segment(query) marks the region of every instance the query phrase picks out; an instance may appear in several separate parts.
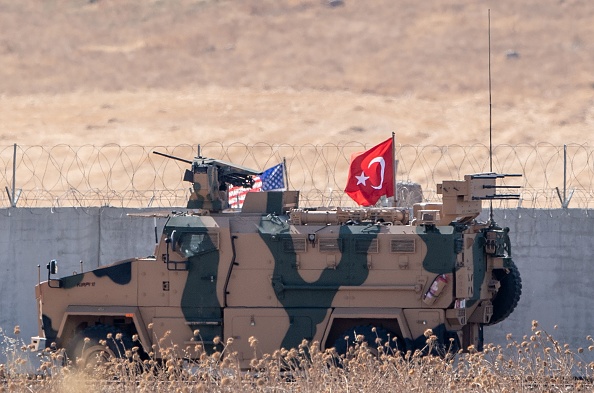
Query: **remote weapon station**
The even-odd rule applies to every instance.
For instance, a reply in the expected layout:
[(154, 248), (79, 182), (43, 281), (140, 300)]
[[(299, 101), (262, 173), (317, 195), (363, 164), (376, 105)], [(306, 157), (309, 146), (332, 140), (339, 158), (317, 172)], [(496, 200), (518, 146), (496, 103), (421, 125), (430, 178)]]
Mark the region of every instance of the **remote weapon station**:
[[(86, 363), (100, 356), (124, 356), (118, 345), (137, 346), (146, 354), (163, 337), (189, 359), (218, 349), (229, 337), (243, 367), (248, 367), (254, 352), (248, 340), (253, 336), (259, 340), (258, 352), (271, 353), (276, 349), (297, 347), (304, 339), (317, 342), (322, 349), (333, 347), (343, 354), (360, 334), (375, 348), (376, 336), (396, 351), (420, 350), (426, 346), (425, 330), (430, 329), (437, 338), (434, 351), (443, 352), (482, 346), (484, 326), (499, 323), (511, 314), (521, 295), (521, 278), (512, 258), (508, 229), (497, 226), (493, 220), (477, 223), (483, 200), (518, 198), (513, 194), (497, 195), (497, 180), (508, 175), (492, 173), (468, 175), (459, 181), (445, 181), (437, 186), (442, 203), (418, 203), (410, 208), (386, 207), (356, 208), (299, 208), (299, 191), (248, 192), (241, 210), (228, 208), (228, 186), (250, 186), (257, 171), (198, 155), (193, 161), (160, 154), (192, 165), (183, 178), (193, 185), (186, 211), (170, 213), (152, 257), (127, 259), (83, 273), (56, 278), (56, 261), (48, 263), (48, 279), (35, 287), (39, 316), (39, 336), (32, 339), (39, 349), (48, 346), (64, 348), (70, 359), (81, 358)], [(109, 334), (121, 333), (122, 340), (99, 344)]]

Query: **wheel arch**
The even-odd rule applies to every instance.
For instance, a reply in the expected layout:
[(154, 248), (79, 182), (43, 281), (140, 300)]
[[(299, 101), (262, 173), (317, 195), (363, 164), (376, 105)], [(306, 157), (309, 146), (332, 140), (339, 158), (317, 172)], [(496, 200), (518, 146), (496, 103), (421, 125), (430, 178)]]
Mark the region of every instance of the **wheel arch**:
[(503, 269), (493, 269), (493, 275), (500, 283), (500, 287), (492, 302), (493, 312), (489, 322), (485, 325), (493, 325), (501, 322), (511, 315), (517, 306), (521, 297), (522, 291), (522, 280), (519, 270), (513, 260), (510, 257)]
[(135, 334), (138, 334), (140, 342), (144, 351), (148, 353), (150, 351), (152, 342), (146, 324), (145, 324), (138, 308), (133, 306), (129, 307), (125, 306), (68, 306), (64, 314), (58, 330), (57, 336), (61, 347), (67, 346), (70, 340), (76, 336), (76, 332), (89, 325), (91, 321), (95, 321), (99, 319), (112, 321), (121, 318), (129, 319)]
[(379, 308), (375, 309), (363, 308), (335, 308), (330, 317), (320, 345), (323, 350), (332, 347), (334, 343), (344, 331), (352, 327), (364, 325), (369, 325), (383, 328), (403, 339), (412, 339), (411, 334), (402, 308)]

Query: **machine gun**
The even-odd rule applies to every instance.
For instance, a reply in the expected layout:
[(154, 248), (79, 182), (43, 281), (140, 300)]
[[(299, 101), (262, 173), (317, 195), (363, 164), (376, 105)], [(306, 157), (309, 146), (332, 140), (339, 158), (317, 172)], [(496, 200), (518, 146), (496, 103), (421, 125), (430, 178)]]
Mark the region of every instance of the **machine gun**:
[(191, 195), (188, 201), (187, 208), (198, 209), (202, 209), (212, 212), (219, 212), (229, 207), (228, 200), (228, 189), (229, 185), (250, 188), (254, 183), (253, 176), (260, 175), (261, 172), (245, 167), (235, 165), (225, 161), (203, 157), (199, 154), (192, 161), (171, 155), (154, 151), (153, 153), (164, 157), (191, 164), (191, 169), (186, 169), (182, 180), (192, 182)]

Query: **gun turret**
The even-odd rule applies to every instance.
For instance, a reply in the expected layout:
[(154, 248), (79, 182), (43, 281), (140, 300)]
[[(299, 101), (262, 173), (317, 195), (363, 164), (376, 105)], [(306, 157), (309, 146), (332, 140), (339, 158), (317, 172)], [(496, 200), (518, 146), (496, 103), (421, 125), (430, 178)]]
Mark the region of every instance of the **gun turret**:
[(510, 185), (496, 185), (497, 179), (508, 177), (517, 177), (522, 175), (512, 174), (484, 173), (479, 174), (465, 175), (463, 181), (445, 181), (441, 184), (437, 185), (437, 193), (443, 195), (443, 206), (441, 219), (446, 223), (453, 221), (463, 222), (467, 222), (478, 216), (482, 210), (482, 200), (519, 199), (520, 194), (498, 194), (496, 190), (503, 189), (513, 189), (520, 188), (520, 186)]
[(186, 169), (183, 180), (192, 183), (191, 194), (187, 204), (187, 208), (207, 210), (211, 212), (219, 212), (229, 207), (228, 200), (228, 189), (229, 185), (244, 187), (251, 187), (254, 182), (252, 176), (260, 175), (261, 172), (245, 167), (236, 165), (220, 160), (198, 156), (193, 161), (154, 151), (155, 154), (187, 163), (191, 165), (191, 169)]

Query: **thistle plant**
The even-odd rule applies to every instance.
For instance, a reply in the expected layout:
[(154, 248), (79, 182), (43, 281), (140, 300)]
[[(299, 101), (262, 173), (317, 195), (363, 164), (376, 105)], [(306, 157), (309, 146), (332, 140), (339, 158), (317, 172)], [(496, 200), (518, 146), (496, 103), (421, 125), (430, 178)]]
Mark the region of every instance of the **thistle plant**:
[[(184, 349), (171, 344), (171, 331), (154, 340), (155, 344), (145, 353), (137, 335), (132, 337), (132, 346), (101, 362), (93, 363), (91, 368), (83, 368), (76, 362), (68, 361), (63, 350), (53, 347), (43, 350), (40, 365), (33, 367), (29, 348), (19, 339), (20, 329), (16, 326), (11, 336), (0, 330), (3, 360), (0, 366), (0, 391), (21, 392), (117, 392), (121, 391), (150, 392), (165, 390), (172, 392), (266, 392), (270, 391), (343, 392), (355, 391), (368, 392), (384, 391), (397, 392), (421, 391), (426, 392), (505, 392), (528, 391), (533, 392), (592, 391), (594, 387), (592, 380), (594, 364), (584, 361), (586, 352), (594, 351), (594, 337), (587, 336), (583, 347), (573, 349), (554, 338), (553, 334), (539, 328), (538, 321), (533, 321), (530, 333), (518, 339), (509, 334), (505, 345), (486, 344), (480, 353), (472, 346), (455, 353), (446, 353), (439, 356), (433, 355), (437, 338), (430, 329), (425, 332), (426, 347), (413, 351), (394, 350), (395, 338), (390, 337), (384, 342), (379, 336), (371, 343), (362, 336), (357, 336), (345, 354), (339, 355), (333, 347), (322, 351), (318, 342), (303, 341), (295, 348), (282, 348), (269, 354), (260, 352), (258, 338), (250, 337), (251, 358), (248, 369), (242, 369), (233, 338), (214, 340), (215, 351), (211, 351), (202, 340), (199, 330), (194, 331), (194, 342)], [(100, 342), (107, 350), (111, 342), (123, 344), (122, 335), (109, 334)]]

